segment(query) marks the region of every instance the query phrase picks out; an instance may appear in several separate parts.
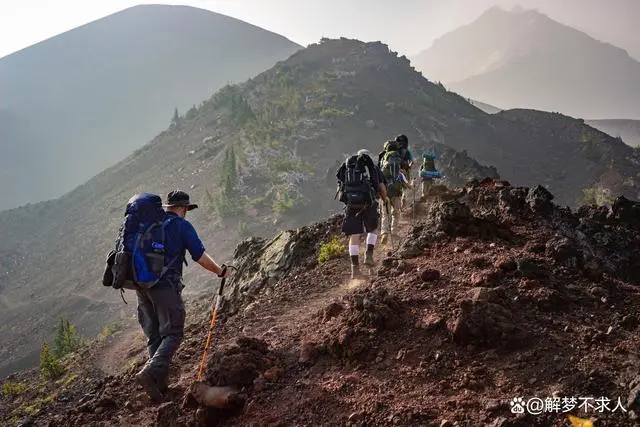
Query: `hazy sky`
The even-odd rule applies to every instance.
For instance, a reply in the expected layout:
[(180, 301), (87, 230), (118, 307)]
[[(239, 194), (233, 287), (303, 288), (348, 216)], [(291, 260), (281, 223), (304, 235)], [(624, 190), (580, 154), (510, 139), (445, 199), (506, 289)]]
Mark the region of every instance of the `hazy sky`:
[(148, 3), (185, 4), (203, 8), (235, 17), (283, 35), (304, 46), (323, 37), (347, 36), (367, 41), (382, 40), (393, 49), (410, 56), (430, 46), (433, 39), (459, 26), (470, 22), (489, 7), (496, 4), (508, 7), (518, 4), (528, 8), (536, 8), (554, 19), (588, 32), (593, 36), (628, 50), (635, 58), (640, 58), (640, 30), (636, 28), (640, 15), (640, 0), (339, 0), (193, 0), (171, 1), (89, 0), (0, 0), (0, 57), (88, 22), (137, 4)]

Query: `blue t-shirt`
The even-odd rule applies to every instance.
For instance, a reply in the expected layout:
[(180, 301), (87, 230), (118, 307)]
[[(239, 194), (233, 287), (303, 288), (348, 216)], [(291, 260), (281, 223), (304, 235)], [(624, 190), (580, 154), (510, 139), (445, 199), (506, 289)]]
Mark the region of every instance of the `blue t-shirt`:
[(165, 263), (169, 263), (179, 254), (179, 259), (175, 260), (170, 266), (166, 276), (177, 275), (182, 275), (182, 269), (187, 250), (194, 261), (198, 261), (205, 252), (205, 248), (192, 224), (185, 219), (178, 216), (172, 212), (168, 212), (166, 217), (174, 217), (165, 228)]
[(408, 149), (406, 151), (406, 155), (407, 161), (413, 161), (414, 159), (412, 152)]

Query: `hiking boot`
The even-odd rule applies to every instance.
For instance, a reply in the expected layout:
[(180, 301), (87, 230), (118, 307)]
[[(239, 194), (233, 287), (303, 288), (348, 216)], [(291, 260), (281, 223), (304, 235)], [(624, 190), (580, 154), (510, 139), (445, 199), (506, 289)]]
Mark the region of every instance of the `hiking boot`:
[(158, 378), (157, 380), (158, 390), (163, 394), (167, 393), (169, 382), (168, 376), (164, 376), (166, 377)]
[(364, 263), (365, 265), (370, 266), (374, 266), (375, 264), (374, 260), (373, 259), (373, 251), (368, 250), (365, 252)]
[(148, 395), (152, 402), (158, 402), (162, 400), (162, 394), (159, 388), (155, 378), (150, 372), (143, 368), (142, 370), (135, 375), (135, 379), (138, 384), (141, 385), (144, 390)]
[(359, 265), (356, 265), (352, 264), (351, 267), (351, 279), (354, 280), (360, 279), (363, 278), (362, 274), (361, 274), (359, 269)]

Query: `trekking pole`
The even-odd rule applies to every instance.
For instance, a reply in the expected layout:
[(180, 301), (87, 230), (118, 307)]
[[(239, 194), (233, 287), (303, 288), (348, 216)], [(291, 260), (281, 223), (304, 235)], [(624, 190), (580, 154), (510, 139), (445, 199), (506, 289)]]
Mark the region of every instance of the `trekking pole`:
[[(207, 352), (210, 347), (211, 343), (212, 333), (214, 329), (217, 322), (217, 316), (223, 294), (223, 290), (226, 282), (227, 277), (223, 277), (218, 292), (212, 313), (211, 321), (205, 346), (202, 359), (198, 373), (198, 381), (201, 381), (204, 368), (206, 361)], [(235, 266), (226, 266), (231, 269), (236, 270)]]

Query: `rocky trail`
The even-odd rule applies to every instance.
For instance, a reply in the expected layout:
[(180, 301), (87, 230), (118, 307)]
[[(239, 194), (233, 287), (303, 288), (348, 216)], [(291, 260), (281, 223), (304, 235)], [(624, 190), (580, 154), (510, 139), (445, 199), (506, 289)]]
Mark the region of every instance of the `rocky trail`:
[[(350, 281), (347, 255), (319, 265), (317, 259), (320, 244), (339, 232), (341, 217), (280, 234), (270, 241), (253, 239), (238, 246), (235, 262), (242, 270), (230, 284), (209, 354), (205, 382), (212, 386), (230, 386), (240, 391), (241, 406), (232, 411), (201, 407), (192, 399), (183, 399), (196, 376), (209, 324), (211, 299), (190, 302), (185, 339), (174, 360), (170, 388), (164, 403), (152, 404), (133, 382), (133, 375), (145, 361), (145, 349), (132, 332), (120, 331), (67, 362), (80, 378), (67, 386), (45, 389), (55, 397), (29, 418), (15, 413), (25, 401), (36, 397), (34, 390), (12, 398), (2, 397), (1, 419), (19, 425), (141, 425), (280, 426), (291, 425), (542, 426), (569, 426), (568, 414), (592, 419), (596, 426), (634, 426), (640, 406), (638, 314), (640, 307), (640, 228), (637, 204), (620, 199), (612, 208), (583, 207), (576, 214), (552, 204), (552, 196), (543, 188), (516, 188), (503, 181), (474, 182), (443, 200), (417, 205), (415, 226), (408, 212), (401, 225), (399, 249), (378, 248), (376, 273), (364, 280)], [(28, 381), (31, 372), (10, 379)], [(119, 364), (118, 373), (104, 374)]]

